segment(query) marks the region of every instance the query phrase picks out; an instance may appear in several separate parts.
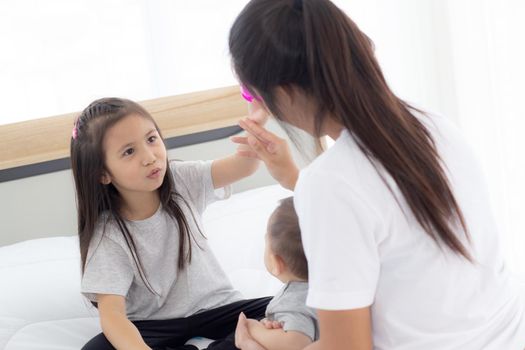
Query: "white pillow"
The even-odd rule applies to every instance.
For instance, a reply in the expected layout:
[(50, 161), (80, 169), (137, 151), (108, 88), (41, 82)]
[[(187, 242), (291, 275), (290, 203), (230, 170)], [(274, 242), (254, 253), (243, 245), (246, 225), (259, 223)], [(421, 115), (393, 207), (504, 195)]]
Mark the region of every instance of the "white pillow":
[[(99, 313), (80, 294), (80, 271), (78, 239), (73, 236), (36, 239), (0, 248), (0, 280), (2, 284), (0, 295), (0, 349), (10, 350), (79, 349), (92, 337), (101, 331), (97, 317)], [(292, 194), (276, 185), (248, 191), (234, 195), (230, 199), (212, 204), (206, 211), (203, 219), (205, 233), (218, 259), (236, 288), (248, 298), (272, 295), (279, 289), (280, 283), (265, 270), (263, 259), (264, 236), (266, 229), (266, 221), (280, 199)]]
[(208, 238), (211, 247), (234, 286), (247, 298), (251, 298), (272, 295), (279, 289), (281, 283), (267, 272), (264, 263), (264, 237), (266, 233), (267, 223), (269, 217), (278, 204), (279, 200), (291, 196), (292, 192), (275, 185), (255, 189), (236, 194), (227, 200), (216, 202), (208, 207), (203, 216), (204, 231)]
[(69, 345), (75, 345), (77, 349), (84, 344), (86, 339), (100, 331), (96, 310), (79, 294), (80, 286), (79, 250), (76, 237), (54, 237), (52, 238), (36, 239), (0, 248), (0, 278), (2, 285), (0, 296), (0, 347), (7, 350), (52, 349), (65, 348)]

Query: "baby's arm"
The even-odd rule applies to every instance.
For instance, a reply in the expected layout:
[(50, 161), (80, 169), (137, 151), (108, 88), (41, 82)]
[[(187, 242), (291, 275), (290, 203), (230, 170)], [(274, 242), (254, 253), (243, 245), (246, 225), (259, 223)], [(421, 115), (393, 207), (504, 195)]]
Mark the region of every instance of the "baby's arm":
[[(237, 346), (244, 350), (300, 350), (312, 343), (311, 339), (301, 332), (291, 331), (286, 332), (282, 329), (268, 329), (259, 321), (252, 319), (247, 319), (240, 317), (238, 326), (236, 331)], [(238, 333), (243, 331), (249, 333), (244, 335), (237, 333)], [(243, 330), (242, 322), (246, 325), (245, 329)]]
[(124, 296), (99, 294), (97, 298), (101, 325), (104, 335), (116, 349), (142, 350), (151, 349), (144, 341), (135, 325), (128, 320), (126, 313), (125, 300)]

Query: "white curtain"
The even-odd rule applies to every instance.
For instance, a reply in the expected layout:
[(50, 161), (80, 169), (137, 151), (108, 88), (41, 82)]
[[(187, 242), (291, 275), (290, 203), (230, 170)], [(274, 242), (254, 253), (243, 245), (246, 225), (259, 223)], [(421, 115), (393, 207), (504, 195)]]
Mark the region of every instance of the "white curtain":
[(491, 193), (494, 211), (504, 238), (504, 246), (509, 265), (513, 271), (525, 281), (525, 225), (524, 216), (525, 204), (525, 113), (522, 106), (525, 100), (525, 91), (523, 85), (525, 78), (525, 2), (518, 0), (447, 0), (452, 60), (453, 64), (451, 68), (454, 77), (458, 118), (462, 129), (481, 158)]
[(74, 0), (33, 1), (29, 0), (0, 0), (0, 45), (2, 52), (0, 56), (0, 91), (2, 102), (0, 113), (0, 124), (61, 114), (80, 110), (92, 100), (106, 94), (134, 98), (148, 98), (152, 89), (152, 81), (143, 14), (139, 0), (88, 1)]
[(141, 100), (231, 85), (236, 82), (230, 66), (227, 45), (228, 30), (247, 0), (214, 1), (216, 0), (50, 0), (43, 1), (25, 0), (0, 0), (0, 93), (2, 104), (0, 111), (0, 125), (80, 110), (94, 99), (105, 96), (117, 96)]

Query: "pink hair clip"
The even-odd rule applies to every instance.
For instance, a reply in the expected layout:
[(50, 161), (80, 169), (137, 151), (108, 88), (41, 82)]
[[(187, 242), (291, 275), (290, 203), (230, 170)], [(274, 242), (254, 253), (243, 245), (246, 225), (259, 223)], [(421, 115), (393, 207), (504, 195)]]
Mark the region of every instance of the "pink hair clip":
[(241, 96), (247, 101), (250, 103), (251, 103), (255, 100), (260, 101), (262, 101), (260, 97), (258, 96), (253, 96), (244, 85), (241, 84), (240, 88), (241, 92)]
[(78, 136), (78, 133), (77, 122), (76, 120), (73, 128), (72, 131), (72, 138), (76, 140)]

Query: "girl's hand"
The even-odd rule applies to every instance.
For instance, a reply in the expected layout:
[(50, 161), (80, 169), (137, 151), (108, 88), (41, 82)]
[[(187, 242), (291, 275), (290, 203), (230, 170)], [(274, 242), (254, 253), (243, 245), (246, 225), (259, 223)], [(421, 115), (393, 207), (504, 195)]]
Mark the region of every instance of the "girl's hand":
[(249, 134), (245, 137), (238, 136), (230, 138), (233, 142), (244, 145), (248, 145), (250, 149), (238, 149), (237, 154), (246, 157), (256, 158), (262, 160), (265, 164), (273, 178), (279, 182), (284, 187), (288, 189), (293, 190), (297, 181), (299, 171), (293, 159), (287, 141), (270, 132), (249, 118), (240, 121), (239, 125)]

